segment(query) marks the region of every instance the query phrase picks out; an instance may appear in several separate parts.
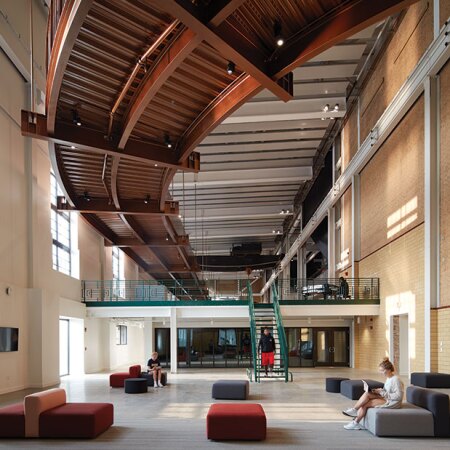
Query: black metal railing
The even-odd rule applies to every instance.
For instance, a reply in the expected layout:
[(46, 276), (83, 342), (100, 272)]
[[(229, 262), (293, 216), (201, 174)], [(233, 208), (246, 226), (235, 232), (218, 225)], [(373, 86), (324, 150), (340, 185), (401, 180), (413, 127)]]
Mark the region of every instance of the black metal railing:
[(379, 278), (328, 278), (300, 279), (293, 278), (289, 279), (278, 279), (277, 282), (279, 296), (280, 300), (329, 300), (352, 301), (364, 300), (369, 301), (379, 301), (380, 297)]

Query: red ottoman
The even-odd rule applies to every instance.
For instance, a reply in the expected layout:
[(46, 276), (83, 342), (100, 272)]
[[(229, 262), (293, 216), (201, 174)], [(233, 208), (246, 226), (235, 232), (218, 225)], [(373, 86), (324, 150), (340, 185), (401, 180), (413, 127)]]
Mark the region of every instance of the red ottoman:
[(214, 440), (264, 440), (266, 437), (266, 418), (264, 410), (260, 404), (236, 403), (232, 403), (222, 404), (219, 403), (211, 405), (209, 409), (206, 420), (207, 422), (207, 438)]
[(39, 420), (39, 437), (44, 438), (94, 438), (109, 428), (113, 423), (113, 405), (108, 403), (68, 403), (41, 413)]
[(18, 403), (0, 409), (0, 438), (25, 438), (25, 422), (24, 407), (23, 403)]
[(141, 373), (141, 366), (139, 365), (129, 366), (129, 372), (114, 373), (110, 375), (110, 386), (113, 387), (124, 387), (124, 383), (125, 379), (132, 378), (139, 378)]

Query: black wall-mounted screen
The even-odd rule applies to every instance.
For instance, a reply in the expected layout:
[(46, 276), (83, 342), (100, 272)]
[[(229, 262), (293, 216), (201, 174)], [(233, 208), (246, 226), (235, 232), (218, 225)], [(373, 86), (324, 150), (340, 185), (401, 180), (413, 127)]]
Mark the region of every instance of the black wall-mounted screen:
[(0, 327), (0, 352), (9, 352), (18, 351), (19, 328)]

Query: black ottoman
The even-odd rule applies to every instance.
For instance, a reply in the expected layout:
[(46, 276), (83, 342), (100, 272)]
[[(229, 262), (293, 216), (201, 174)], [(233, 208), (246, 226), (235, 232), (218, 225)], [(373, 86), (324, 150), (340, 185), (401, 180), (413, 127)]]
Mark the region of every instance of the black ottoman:
[(142, 393), (146, 393), (147, 391), (147, 380), (144, 378), (129, 378), (124, 380), (124, 387), (125, 393), (132, 394)]
[(249, 380), (219, 380), (213, 384), (212, 389), (212, 397), (215, 399), (226, 399), (245, 400), (248, 398), (249, 390)]
[[(141, 374), (141, 378), (145, 378), (147, 381), (148, 386), (154, 386), (153, 374), (152, 373), (142, 372)], [(164, 387), (167, 383), (167, 374), (166, 372), (162, 372), (161, 375), (161, 383)]]
[(336, 393), (340, 393), (341, 389), (341, 382), (344, 381), (349, 380), (349, 378), (335, 377), (329, 377), (331, 378), (326, 378), (326, 391), (329, 392)]
[[(364, 391), (364, 386), (362, 380), (347, 380), (341, 382), (341, 394), (353, 400), (357, 400), (363, 395)], [(369, 390), (379, 388), (383, 388), (384, 384), (375, 380), (365, 379), (369, 387)]]
[(425, 372), (421, 373), (411, 373), (411, 385), (427, 388), (450, 388), (450, 374), (439, 373), (433, 372)]

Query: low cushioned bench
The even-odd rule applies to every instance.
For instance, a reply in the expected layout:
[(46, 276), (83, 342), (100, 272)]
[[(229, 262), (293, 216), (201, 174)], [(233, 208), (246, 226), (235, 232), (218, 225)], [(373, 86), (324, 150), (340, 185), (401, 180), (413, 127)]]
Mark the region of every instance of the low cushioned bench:
[[(154, 384), (153, 373), (141, 372), (140, 376), (138, 377), (143, 378), (145, 378), (147, 381), (148, 386), (153, 386)], [(161, 374), (161, 384), (164, 386), (166, 386), (167, 382), (167, 373), (162, 371)]]
[(110, 375), (110, 386), (113, 387), (124, 387), (124, 383), (125, 379), (130, 378), (139, 378), (141, 373), (141, 366), (139, 365), (134, 365), (129, 367), (129, 372), (124, 372), (114, 373)]
[(258, 404), (240, 403), (232, 403), (222, 404), (218, 403), (210, 406), (206, 419), (207, 425), (207, 438), (214, 440), (264, 440), (266, 436), (266, 417), (262, 406)]
[[(357, 400), (363, 395), (364, 391), (364, 386), (362, 380), (346, 380), (341, 382), (340, 387), (341, 388), (340, 393), (345, 396), (353, 400)], [(370, 390), (372, 389), (383, 388), (384, 384), (375, 380), (367, 379), (366, 380)]]
[(407, 403), (404, 403), (400, 409), (374, 408), (369, 408), (364, 421), (364, 425), (373, 435), (382, 436), (450, 436), (450, 427), (449, 396), (442, 393), (414, 386), (409, 386), (406, 391)]
[(144, 393), (148, 392), (148, 390), (147, 379), (143, 378), (129, 378), (124, 381), (124, 392), (130, 394)]
[(344, 381), (349, 380), (349, 378), (335, 377), (328, 377), (330, 378), (326, 378), (326, 392), (339, 393), (340, 393), (341, 389), (341, 382)]
[(113, 423), (113, 405), (109, 403), (66, 403), (66, 392), (62, 389), (52, 389), (45, 391), (25, 396), (23, 403), (8, 406), (0, 409), (0, 437), (15, 438), (25, 437), (34, 438), (38, 437), (47, 438), (94, 438), (109, 428)]
[(212, 397), (216, 399), (228, 399), (247, 400), (249, 393), (249, 380), (219, 380), (213, 384), (212, 389)]
[(25, 418), (24, 407), (23, 403), (19, 403), (0, 408), (0, 438), (21, 438), (25, 437)]
[(411, 384), (417, 386), (427, 388), (450, 388), (450, 374), (439, 373), (435, 372), (417, 372), (411, 374)]

